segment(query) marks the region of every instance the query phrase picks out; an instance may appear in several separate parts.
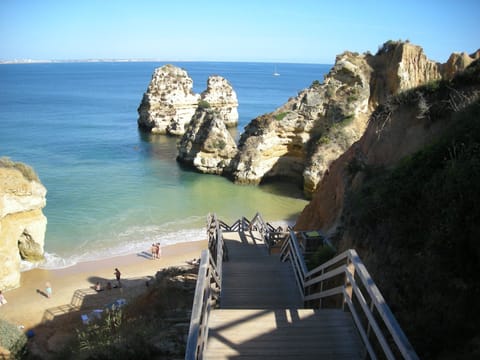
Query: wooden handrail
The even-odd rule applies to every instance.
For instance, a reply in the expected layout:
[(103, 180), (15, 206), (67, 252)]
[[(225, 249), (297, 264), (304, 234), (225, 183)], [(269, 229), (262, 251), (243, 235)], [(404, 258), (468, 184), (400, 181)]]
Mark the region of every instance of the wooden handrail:
[(210, 309), (210, 283), (208, 274), (209, 264), (209, 254), (208, 250), (203, 250), (202, 252), (194, 298), (188, 336), (187, 341), (185, 358), (186, 360), (201, 359), (201, 355), (205, 347), (208, 330), (208, 320)]
[(280, 255), (280, 259), (283, 261), (290, 260), (295, 277), (296, 282), (301, 295), (303, 300), (305, 295), (304, 284), (305, 279), (305, 275), (307, 272), (307, 268), (302, 254), (299, 247), (298, 241), (294, 232), (290, 230), (290, 233), (286, 240), (281, 249)]
[(219, 302), (221, 296), (222, 278), (222, 270), (223, 260), (226, 253), (226, 249), (223, 240), (222, 229), (228, 225), (218, 220), (215, 214), (209, 214), (207, 218), (207, 227), (208, 249), (202, 251), (201, 259), (196, 286), (188, 337), (187, 341), (185, 357), (186, 360), (193, 360), (202, 359), (204, 350), (208, 339), (208, 322), (210, 311), (212, 306)]
[[(305, 279), (305, 301), (312, 301), (342, 294), (344, 303), (348, 306), (367, 352), (372, 359), (376, 359), (377, 355), (371, 339), (370, 330), (374, 333), (376, 341), (387, 359), (397, 359), (395, 353), (404, 358), (415, 360), (418, 356), (411, 345), (360, 258), (355, 250), (351, 249), (342, 253), (307, 273)], [(327, 288), (327, 281), (340, 276), (344, 276), (343, 285)], [(320, 291), (311, 293), (309, 289), (320, 284)], [(386, 336), (390, 337), (397, 348), (392, 348)], [(361, 317), (354, 303), (358, 303), (362, 312)], [(378, 312), (378, 318), (374, 314), (374, 309)], [(382, 327), (386, 328), (386, 333), (382, 331)], [(365, 288), (365, 294), (360, 288)], [(378, 320), (384, 325), (379, 325)], [(367, 321), (361, 321), (362, 317)]]

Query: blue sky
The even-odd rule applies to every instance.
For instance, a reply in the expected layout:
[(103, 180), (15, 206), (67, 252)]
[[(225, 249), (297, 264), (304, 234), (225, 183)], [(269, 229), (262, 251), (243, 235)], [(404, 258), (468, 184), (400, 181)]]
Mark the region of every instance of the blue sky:
[(59, 59), (120, 58), (155, 59), (175, 61), (247, 61), (333, 63), (336, 55), (346, 50), (375, 53), (380, 45), (387, 40), (408, 40), (423, 47), (428, 57), (444, 63), (452, 52), (466, 51), (470, 53), (480, 48), (480, 0), (404, 0), (400, 1), (358, 0), (345, 1), (299, 0), (255, 1), (251, 0), (223, 1), (176, 0), (172, 1), (154, 0), (0, 0), (0, 59)]

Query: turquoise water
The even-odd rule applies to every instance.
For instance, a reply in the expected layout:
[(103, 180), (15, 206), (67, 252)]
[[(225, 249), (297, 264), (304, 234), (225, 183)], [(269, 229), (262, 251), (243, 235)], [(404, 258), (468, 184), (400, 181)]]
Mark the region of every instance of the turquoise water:
[[(44, 212), (48, 219), (45, 247), (48, 261), (43, 267), (51, 268), (67, 266), (82, 261), (145, 250), (152, 241), (160, 241), (163, 245), (204, 238), (206, 214), (216, 212), (221, 219), (232, 221), (242, 216), (253, 217), (258, 210), (267, 221), (293, 220), (306, 204), (299, 188), (288, 184), (257, 186), (240, 186), (218, 176), (199, 174), (182, 168), (176, 161), (176, 138), (143, 134), (137, 128), (137, 109), (154, 69), (164, 63), (65, 63), (57, 64), (0, 65), (0, 155), (29, 164), (34, 167), (47, 190), (47, 205)], [(240, 118), (239, 131), (254, 117), (273, 110), (316, 80), (322, 80), (330, 65), (278, 64), (277, 70), (282, 76), (272, 77), (274, 64), (192, 62), (175, 64), (185, 68), (194, 81), (194, 91), (200, 92), (205, 89), (208, 76), (214, 74), (225, 76), (237, 91)]]

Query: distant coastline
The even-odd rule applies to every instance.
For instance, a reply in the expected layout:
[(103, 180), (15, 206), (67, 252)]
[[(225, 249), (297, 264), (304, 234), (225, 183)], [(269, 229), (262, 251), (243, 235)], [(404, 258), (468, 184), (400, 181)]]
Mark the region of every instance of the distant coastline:
[(161, 62), (166, 60), (158, 59), (77, 59), (55, 60), (48, 60), (26, 59), (15, 59), (11, 60), (0, 60), (0, 64), (31, 64), (54, 63), (106, 63), (117, 62), (121, 63), (134, 62)]
[(315, 65), (325, 65), (332, 66), (332, 64), (327, 64), (312, 62), (294, 62), (262, 61), (259, 60), (255, 61), (249, 61), (241, 60), (243, 61), (203, 60), (178, 60), (154, 58), (141, 58), (137, 59), (133, 58), (134, 59), (62, 59), (58, 60), (52, 59), (48, 60), (34, 59), (12, 59), (8, 60), (4, 59), (0, 59), (0, 65), (17, 64), (43, 64), (74, 63), (146, 63), (150, 62), (171, 63), (237, 63), (270, 64), (292, 64)]

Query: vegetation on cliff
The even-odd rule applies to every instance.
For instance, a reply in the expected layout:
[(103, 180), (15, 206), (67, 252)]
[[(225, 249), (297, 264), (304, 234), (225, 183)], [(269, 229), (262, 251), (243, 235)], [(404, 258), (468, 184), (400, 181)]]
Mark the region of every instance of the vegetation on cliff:
[[(27, 342), (27, 338), (25, 334), (15, 325), (8, 322), (3, 319), (0, 319), (0, 357), (2, 359), (6, 356), (7, 360), (9, 355), (13, 359), (20, 358), (24, 355), (25, 351), (25, 347)], [(1, 349), (2, 348), (6, 349), (10, 353), (7, 356)]]
[(164, 359), (180, 358), (184, 356), (189, 324), (189, 315), (192, 305), (198, 267), (172, 268), (164, 269), (156, 274), (156, 280), (149, 285), (149, 290), (123, 309), (114, 309), (110, 311), (99, 321), (77, 330), (77, 335), (71, 346), (64, 349), (65, 353), (78, 354), (70, 358), (87, 359), (111, 359), (113, 354), (116, 359), (149, 359), (158, 357)]
[[(352, 175), (363, 172), (362, 186), (350, 189), (343, 216), (345, 220), (343, 238), (348, 238), (351, 245), (360, 250), (361, 254), (390, 306), (421, 357), (427, 359), (454, 357), (458, 359), (480, 356), (480, 334), (477, 323), (480, 316), (480, 310), (477, 304), (480, 293), (480, 282), (478, 275), (480, 268), (480, 226), (478, 222), (480, 216), (480, 103), (478, 99), (460, 111), (462, 97), (454, 98), (458, 87), (480, 86), (480, 63), (478, 62), (451, 82), (445, 81), (434, 83), (401, 95), (392, 101), (417, 107), (417, 114), (427, 117), (424, 127), (440, 120), (450, 124), (441, 137), (421, 150), (403, 159), (395, 167), (384, 167), (362, 164), (355, 160), (349, 163), (348, 172)], [(418, 96), (419, 91), (423, 94), (420, 100)], [(425, 109), (418, 109), (420, 103)]]
[(37, 174), (32, 167), (26, 164), (19, 162), (15, 162), (10, 159), (11, 158), (6, 157), (2, 157), (1, 159), (0, 157), (0, 168), (12, 168), (16, 169), (21, 172), (26, 179), (30, 181), (35, 181), (40, 182), (39, 178)]

